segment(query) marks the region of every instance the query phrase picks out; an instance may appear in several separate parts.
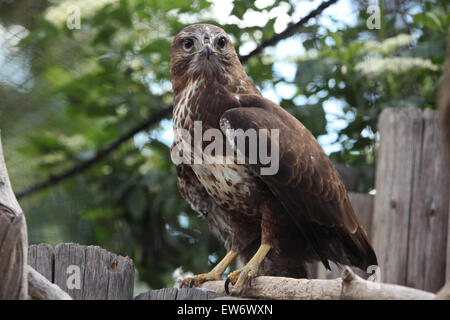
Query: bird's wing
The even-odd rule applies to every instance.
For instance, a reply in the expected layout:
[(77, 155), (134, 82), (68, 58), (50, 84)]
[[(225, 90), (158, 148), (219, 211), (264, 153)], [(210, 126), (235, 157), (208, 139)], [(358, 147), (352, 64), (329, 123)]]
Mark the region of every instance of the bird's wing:
[[(279, 171), (273, 175), (262, 175), (260, 169), (265, 166), (258, 163), (251, 166), (280, 202), (299, 229), (310, 242), (319, 257), (327, 268), (329, 268), (327, 258), (342, 264), (354, 265), (364, 269), (371, 265), (376, 265), (376, 256), (368, 241), (366, 233), (357, 220), (342, 180), (329, 159), (312, 134), (295, 118), (279, 106), (269, 100), (257, 95), (241, 95), (237, 98), (241, 107), (228, 110), (222, 116), (220, 122), (221, 129), (226, 133), (227, 129), (256, 129), (279, 129), (279, 143), (277, 143), (279, 155)], [(269, 134), (268, 147), (276, 136)], [(239, 150), (247, 156), (250, 148), (246, 150)]]

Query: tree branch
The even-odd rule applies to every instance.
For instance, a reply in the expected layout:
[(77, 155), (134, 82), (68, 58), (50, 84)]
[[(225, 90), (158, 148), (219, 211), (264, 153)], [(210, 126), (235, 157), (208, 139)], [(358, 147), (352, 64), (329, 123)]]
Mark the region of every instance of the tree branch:
[(30, 266), (28, 264), (27, 268), (28, 274), (28, 282), (29, 294), (33, 299), (40, 300), (73, 300), (71, 296), (64, 291), (56, 284), (52, 283), (48, 280), (42, 275)]
[[(397, 285), (382, 283), (377, 283), (363, 279), (356, 275), (350, 268), (346, 267), (343, 272), (341, 278), (327, 280), (321, 279), (299, 279), (279, 277), (260, 276), (255, 278), (252, 283), (252, 286), (247, 288), (244, 293), (245, 297), (249, 298), (283, 300), (409, 300), (413, 299), (424, 300), (429, 300), (434, 299), (436, 295), (432, 293)], [(209, 281), (204, 283), (199, 287), (211, 290), (220, 294), (225, 294), (224, 287), (224, 281), (220, 280), (218, 281)]]
[[(90, 159), (75, 165), (67, 170), (58, 174), (52, 175), (46, 180), (40, 183), (31, 186), (22, 191), (21, 191), (16, 194), (18, 200), (54, 185), (85, 171), (93, 165), (107, 157), (112, 152), (116, 149), (123, 143), (130, 139), (136, 134), (144, 130), (157, 123), (172, 112), (174, 106), (170, 106), (169, 108), (164, 109), (151, 117), (146, 121), (129, 131), (129, 132), (118, 138), (109, 145), (101, 149)], [(284, 31), (263, 42), (256, 48), (248, 54), (240, 57), (241, 64), (247, 62), (249, 58), (260, 53), (265, 48), (274, 45), (280, 41), (289, 37), (300, 27), (307, 23), (310, 19), (315, 17), (321, 13), (327, 8), (339, 0), (330, 0), (323, 2), (314, 10), (294, 24), (290, 24)]]
[(27, 280), (27, 273), (26, 269), (27, 261), (28, 240), (27, 235), (26, 220), (22, 210), (13, 193), (3, 154), (2, 144), (0, 138), (0, 300), (5, 299), (26, 299), (28, 291)]
[(245, 63), (249, 58), (262, 52), (266, 47), (273, 46), (281, 40), (285, 39), (294, 34), (296, 30), (305, 24), (311, 19), (315, 17), (320, 14), (327, 8), (339, 0), (328, 0), (330, 1), (325, 1), (320, 4), (317, 8), (312, 11), (306, 16), (301, 19), (296, 23), (288, 25), (286, 29), (280, 33), (275, 35), (269, 39), (264, 41), (248, 54), (244, 56), (240, 57), (241, 63)]
[(48, 179), (40, 183), (34, 185), (22, 191), (17, 193), (17, 199), (19, 199), (30, 195), (36, 192), (56, 184), (66, 179), (76, 175), (84, 171), (96, 163), (102, 160), (106, 157), (123, 143), (132, 138), (136, 134), (158, 123), (172, 112), (173, 106), (164, 109), (153, 115), (147, 120), (117, 139), (110, 144), (96, 152), (96, 154), (90, 159), (82, 162), (65, 171), (55, 175), (51, 175)]

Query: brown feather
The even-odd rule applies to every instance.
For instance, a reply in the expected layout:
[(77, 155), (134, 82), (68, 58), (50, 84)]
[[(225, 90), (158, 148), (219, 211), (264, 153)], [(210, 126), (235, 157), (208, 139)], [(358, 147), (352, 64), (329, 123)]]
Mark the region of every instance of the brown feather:
[[(174, 129), (186, 128), (192, 136), (194, 121), (202, 121), (204, 130), (211, 128), (224, 130), (225, 125), (235, 129), (280, 129), (279, 154), (280, 165), (278, 173), (271, 176), (259, 175), (262, 165), (236, 164), (185, 164), (177, 166), (180, 192), (192, 206), (206, 217), (218, 217), (212, 220), (214, 232), (222, 238), (231, 239), (231, 247), (240, 253), (245, 262), (255, 252), (261, 240), (273, 246), (267, 257), (266, 267), (262, 269), (264, 274), (295, 276), (303, 275), (305, 262), (319, 259), (329, 268), (328, 259), (339, 263), (355, 265), (365, 269), (368, 265), (376, 264), (376, 258), (363, 229), (357, 221), (344, 186), (334, 167), (312, 134), (295, 118), (279, 106), (263, 97), (246, 74), (228, 37), (222, 29), (211, 25), (193, 25), (184, 29), (174, 38), (171, 53), (171, 77), (174, 93)], [(204, 42), (209, 43), (215, 54), (207, 58), (196, 53), (201, 51)], [(217, 47), (215, 39), (222, 36), (228, 39), (224, 48)], [(239, 177), (234, 180), (225, 178), (230, 176)], [(186, 47), (187, 39), (193, 43)], [(176, 138), (173, 145), (180, 143)]]

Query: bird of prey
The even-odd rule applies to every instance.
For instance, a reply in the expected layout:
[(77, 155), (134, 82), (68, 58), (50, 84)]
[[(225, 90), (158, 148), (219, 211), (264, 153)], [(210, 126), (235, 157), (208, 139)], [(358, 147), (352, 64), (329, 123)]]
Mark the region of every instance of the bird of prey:
[[(215, 222), (215, 234), (229, 233), (231, 240), (228, 253), (210, 272), (183, 279), (183, 285), (196, 286), (206, 281), (220, 279), (228, 266), (239, 256), (246, 265), (230, 273), (225, 282), (226, 292), (232, 283), (231, 294), (240, 295), (257, 275), (305, 277), (305, 263), (320, 260), (328, 270), (330, 260), (338, 264), (357, 266), (365, 271), (368, 266), (377, 265), (376, 255), (369, 242), (365, 231), (356, 218), (343, 183), (335, 168), (312, 134), (303, 124), (277, 104), (263, 97), (244, 70), (229, 37), (223, 29), (209, 24), (195, 24), (185, 28), (174, 38), (171, 49), (171, 79), (174, 95), (173, 127), (175, 135), (171, 156), (177, 167), (179, 189), (181, 194), (191, 205), (193, 209)], [(196, 122), (201, 124), (201, 133), (211, 130), (222, 132), (224, 139), (216, 139), (215, 143), (233, 144), (233, 140), (226, 135), (227, 130), (257, 131), (278, 129), (278, 137), (268, 134), (270, 153), (277, 152), (277, 172), (262, 175), (262, 168), (268, 163), (249, 161), (251, 147), (247, 142), (241, 150), (235, 146), (232, 161), (192, 161), (175, 161), (173, 157), (180, 153), (178, 145), (193, 143), (176, 133), (181, 130), (194, 140)], [(208, 141), (202, 141), (193, 152), (202, 155), (208, 147)], [(236, 161), (238, 152), (244, 153), (245, 163)]]

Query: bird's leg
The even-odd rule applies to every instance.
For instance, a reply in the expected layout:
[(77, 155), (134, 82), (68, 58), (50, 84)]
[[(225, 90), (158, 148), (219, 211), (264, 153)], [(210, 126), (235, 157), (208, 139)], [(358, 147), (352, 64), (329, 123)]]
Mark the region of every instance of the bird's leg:
[(251, 282), (258, 274), (259, 267), (262, 262), (271, 248), (270, 244), (262, 243), (256, 253), (244, 267), (238, 270), (236, 270), (230, 273), (225, 283), (225, 289), (227, 293), (229, 293), (228, 286), (230, 282), (234, 285), (230, 295), (240, 295), (246, 287), (247, 285), (251, 286)]
[(193, 276), (194, 277), (189, 277), (184, 279), (181, 284), (181, 287), (190, 287), (197, 286), (207, 281), (214, 280), (222, 280), (222, 275), (228, 266), (235, 260), (238, 255), (238, 252), (230, 250), (225, 256), (210, 272)]

